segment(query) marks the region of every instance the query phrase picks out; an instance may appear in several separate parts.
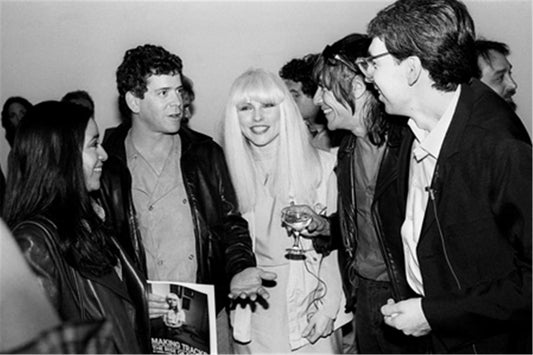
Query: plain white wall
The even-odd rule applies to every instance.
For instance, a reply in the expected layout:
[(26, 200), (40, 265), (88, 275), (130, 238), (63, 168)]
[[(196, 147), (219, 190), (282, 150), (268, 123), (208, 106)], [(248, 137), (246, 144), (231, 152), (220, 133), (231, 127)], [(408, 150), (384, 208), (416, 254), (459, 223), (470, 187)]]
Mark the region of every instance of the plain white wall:
[[(1, 46), (0, 97), (2, 104), (9, 96), (20, 95), (35, 103), (49, 99), (60, 99), (68, 90), (85, 89), (92, 95), (96, 103), (96, 119), (102, 131), (118, 123), (117, 95), (115, 83), (115, 71), (127, 49), (146, 43), (161, 45), (180, 56), (184, 63), (184, 73), (194, 80), (196, 95), (196, 112), (191, 122), (193, 128), (210, 135), (218, 140), (221, 116), (230, 85), (237, 76), (249, 67), (262, 67), (275, 72), (290, 59), (314, 52), (320, 52), (326, 44), (331, 43), (352, 32), (364, 32), (367, 24), (377, 11), (393, 1), (382, 0), (364, 1), (246, 1), (91, 1), (85, 0), (63, 1), (12, 1), (0, 0), (0, 36)], [(508, 43), (512, 51), (510, 59), (514, 66), (514, 75), (519, 87), (516, 97), (519, 113), (531, 134), (532, 100), (532, 6), (530, 0), (483, 1), (465, 0), (475, 21), (478, 35)], [(9, 147), (1, 129), (0, 140), (0, 163), (5, 173)]]

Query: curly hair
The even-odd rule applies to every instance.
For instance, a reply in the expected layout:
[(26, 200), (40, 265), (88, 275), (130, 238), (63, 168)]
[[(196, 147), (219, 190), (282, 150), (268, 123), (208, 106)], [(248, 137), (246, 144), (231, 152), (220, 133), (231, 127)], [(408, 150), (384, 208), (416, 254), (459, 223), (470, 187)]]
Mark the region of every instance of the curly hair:
[(447, 91), (454, 91), (459, 84), (468, 82), (476, 71), (477, 65), (474, 42), (475, 38), (475, 30), (474, 23), (465, 5), (457, 0), (398, 0), (380, 11), (368, 25), (368, 34), (372, 37), (376, 37), (383, 41), (389, 53), (397, 60), (401, 61), (411, 56), (417, 56), (434, 82), (433, 86), (438, 90)]
[(1, 119), (2, 125), (6, 131), (5, 135), (7, 140), (12, 147), (16, 128), (13, 124), (9, 116), (9, 109), (12, 104), (17, 103), (23, 106), (26, 110), (26, 112), (30, 110), (33, 105), (26, 99), (22, 97), (18, 96), (14, 96), (7, 99), (3, 106), (1, 114)]
[[(357, 75), (364, 76), (360, 71), (354, 72), (355, 64), (352, 69), (342, 62), (330, 57), (333, 54), (338, 54), (345, 60), (354, 64), (357, 58), (366, 56), (371, 40), (367, 35), (355, 33), (347, 36), (328, 46), (318, 58), (313, 71), (314, 78), (321, 85), (331, 91), (336, 99), (343, 105), (354, 113), (356, 112), (355, 101), (352, 88), (352, 80)], [(369, 98), (361, 109), (366, 110), (365, 120), (370, 140), (374, 145), (379, 146), (386, 142), (386, 135), (389, 128), (389, 122), (385, 118), (382, 104), (378, 99), (378, 95), (373, 85), (366, 83), (366, 90), (370, 93)]]
[(117, 87), (119, 94), (119, 108), (124, 117), (130, 118), (130, 112), (125, 101), (125, 96), (127, 92), (131, 92), (138, 98), (144, 98), (144, 94), (147, 90), (147, 80), (150, 75), (174, 75), (179, 74), (181, 77), (183, 66), (180, 57), (167, 51), (164, 47), (148, 44), (146, 44), (126, 51), (122, 62), (117, 69), (116, 74)]
[(315, 63), (318, 57), (318, 54), (309, 54), (301, 58), (297, 58), (293, 59), (287, 63), (280, 69), (279, 74), (280, 77), (285, 80), (291, 80), (295, 82), (300, 82), (302, 85), (302, 90), (304, 94), (312, 98), (317, 90), (317, 84), (312, 74)]

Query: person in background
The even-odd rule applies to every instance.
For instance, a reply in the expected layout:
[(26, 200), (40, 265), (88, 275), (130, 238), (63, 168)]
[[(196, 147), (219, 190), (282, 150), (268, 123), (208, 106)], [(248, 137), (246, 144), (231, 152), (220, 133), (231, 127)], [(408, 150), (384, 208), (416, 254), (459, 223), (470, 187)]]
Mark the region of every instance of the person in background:
[(13, 143), (17, 126), (30, 108), (33, 106), (27, 99), (18, 96), (14, 96), (7, 99), (3, 107), (1, 115), (2, 117), (2, 125), (5, 130), (5, 136), (10, 146), (13, 146)]
[[(262, 278), (273, 279), (275, 275), (263, 272), (257, 268), (247, 224), (240, 214), (232, 184), (221, 147), (209, 137), (180, 124), (183, 117), (182, 82), (182, 62), (178, 56), (159, 46), (147, 44), (127, 50), (116, 74), (121, 112), (127, 112), (126, 122), (106, 131), (103, 145), (110, 154), (103, 177), (102, 190), (105, 210), (109, 217), (110, 226), (119, 236), (119, 241), (149, 280), (200, 283), (214, 285), (216, 302), (218, 351), (231, 354), (229, 324), (225, 306), (229, 303), (228, 296), (254, 299), (259, 295), (268, 297), (268, 293), (262, 286)], [(150, 294), (150, 318), (157, 318), (165, 315), (169, 307), (163, 296)]]
[(509, 105), (515, 110), (516, 105), (512, 98), (516, 93), (517, 85), (512, 75), (512, 66), (508, 59), (510, 52), (509, 47), (504, 43), (482, 39), (475, 40), (475, 47), (477, 56), (478, 74), (476, 77), (492, 89), (499, 95), (506, 100)]
[(476, 63), (474, 23), (464, 3), (456, 0), (399, 0), (379, 11), (367, 27), (372, 40), (366, 57), (358, 60), (358, 66), (379, 93), (387, 113), (409, 117), (410, 130), (404, 138), (400, 152), (398, 177), (404, 220), (401, 229), (408, 283), (417, 296), (397, 302), (391, 298), (382, 308), (383, 318), (388, 325), (415, 337), (430, 334), (434, 353), (532, 353), (532, 320), (531, 263), (532, 241), (532, 161), (531, 140), (521, 120), (497, 94), (471, 75)]
[(259, 267), (277, 274), (276, 284), (269, 290), (271, 296), (267, 302), (257, 302), (244, 307), (238, 306), (232, 311), (236, 353), (273, 353), (284, 354), (292, 352), (340, 353), (340, 327), (351, 319), (351, 315), (343, 313), (345, 302), (336, 251), (325, 257), (317, 253), (309, 240), (301, 240), (296, 245), (283, 226), (281, 217), (285, 207), (293, 203), (306, 203), (322, 213), (335, 208), (336, 200), (335, 158), (333, 154), (315, 148), (310, 144), (309, 135), (297, 106), (287, 88), (279, 76), (261, 69), (250, 69), (239, 76), (233, 83), (225, 109), (224, 128), (224, 145), (230, 173), (236, 187), (237, 198), (244, 217), (248, 222), (254, 244)]
[(80, 105), (89, 109), (92, 115), (94, 116), (95, 106), (94, 102), (92, 98), (88, 92), (84, 90), (75, 90), (77, 91), (72, 91), (65, 94), (61, 100), (61, 101), (65, 102), (69, 102)]
[(100, 177), (107, 155), (100, 144), (98, 128), (89, 110), (73, 104), (54, 101), (47, 101), (34, 106), (20, 123), (10, 156), (4, 210), (5, 219), (26, 258), (63, 322), (75, 322), (87, 320), (109, 320), (112, 324), (113, 351), (124, 353), (150, 353), (147, 304), (145, 296), (145, 282), (104, 225), (105, 214), (95, 195), (100, 187)]
[(312, 136), (312, 144), (317, 148), (328, 151), (333, 147), (337, 147), (339, 143), (339, 133), (333, 133), (326, 128), (327, 122), (322, 112), (319, 108), (312, 100), (317, 88), (317, 84), (314, 79), (312, 74), (313, 68), (318, 56), (317, 54), (309, 54), (301, 58), (296, 58), (291, 60), (282, 67), (279, 72), (280, 77), (283, 79), (295, 101), (306, 124)]
[(195, 99), (195, 95), (193, 83), (191, 79), (184, 75), (183, 76), (183, 88), (182, 92), (183, 108), (183, 113), (182, 124), (187, 125), (195, 112), (195, 108), (193, 103)]

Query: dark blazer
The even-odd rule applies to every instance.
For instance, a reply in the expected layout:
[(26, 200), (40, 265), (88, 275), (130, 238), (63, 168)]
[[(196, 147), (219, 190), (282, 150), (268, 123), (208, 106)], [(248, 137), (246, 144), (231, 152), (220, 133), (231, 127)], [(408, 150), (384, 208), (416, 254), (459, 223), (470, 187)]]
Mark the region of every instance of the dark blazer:
[[(441, 149), (431, 186), (435, 199), (428, 202), (417, 250), (425, 291), (422, 307), (431, 328), (435, 353), (460, 352), (496, 353), (531, 352), (531, 275), (532, 224), (531, 141), (521, 121), (502, 99), (477, 79), (473, 79), (470, 83), (462, 85), (459, 101)], [(404, 140), (400, 154), (399, 187), (404, 209), (407, 198), (409, 165), (413, 135), (411, 131)]]
[[(256, 262), (246, 220), (242, 218), (239, 212), (236, 197), (221, 147), (209, 137), (182, 126), (179, 133), (182, 144), (182, 155), (180, 161), (181, 172), (192, 213), (195, 236), (198, 265), (196, 282), (215, 285), (216, 305), (218, 312), (227, 304), (230, 279), (237, 273), (248, 267), (256, 266)], [(101, 188), (104, 209), (112, 226), (119, 235), (119, 241), (129, 255), (146, 274), (145, 253), (138, 227), (131, 195), (131, 177), (127, 165), (124, 141), (130, 127), (121, 125), (106, 131), (103, 145), (110, 157), (104, 166)]]

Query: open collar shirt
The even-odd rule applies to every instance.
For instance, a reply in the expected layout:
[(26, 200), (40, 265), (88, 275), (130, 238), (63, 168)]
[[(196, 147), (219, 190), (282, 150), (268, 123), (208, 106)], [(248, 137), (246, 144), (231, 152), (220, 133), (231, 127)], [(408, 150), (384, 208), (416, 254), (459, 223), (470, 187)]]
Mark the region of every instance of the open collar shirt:
[(197, 262), (193, 221), (190, 206), (185, 188), (180, 166), (181, 150), (181, 141), (179, 135), (173, 135), (173, 145), (167, 157), (162, 170), (159, 174), (135, 147), (131, 137), (131, 130), (126, 137), (125, 143), (127, 162), (132, 178), (132, 193), (143, 244), (146, 252), (146, 258), (148, 277), (151, 280), (167, 281), (196, 282)]
[(409, 188), (406, 205), (406, 213), (404, 222), (401, 228), (401, 233), (404, 250), (407, 281), (413, 290), (420, 295), (424, 295), (423, 281), (416, 251), (431, 191), (430, 189), (431, 183), (441, 148), (447, 131), (458, 103), (461, 88), (459, 85), (446, 110), (434, 128), (430, 131), (419, 128), (413, 118), (409, 119), (408, 123), (415, 137), (412, 148), (409, 172)]

